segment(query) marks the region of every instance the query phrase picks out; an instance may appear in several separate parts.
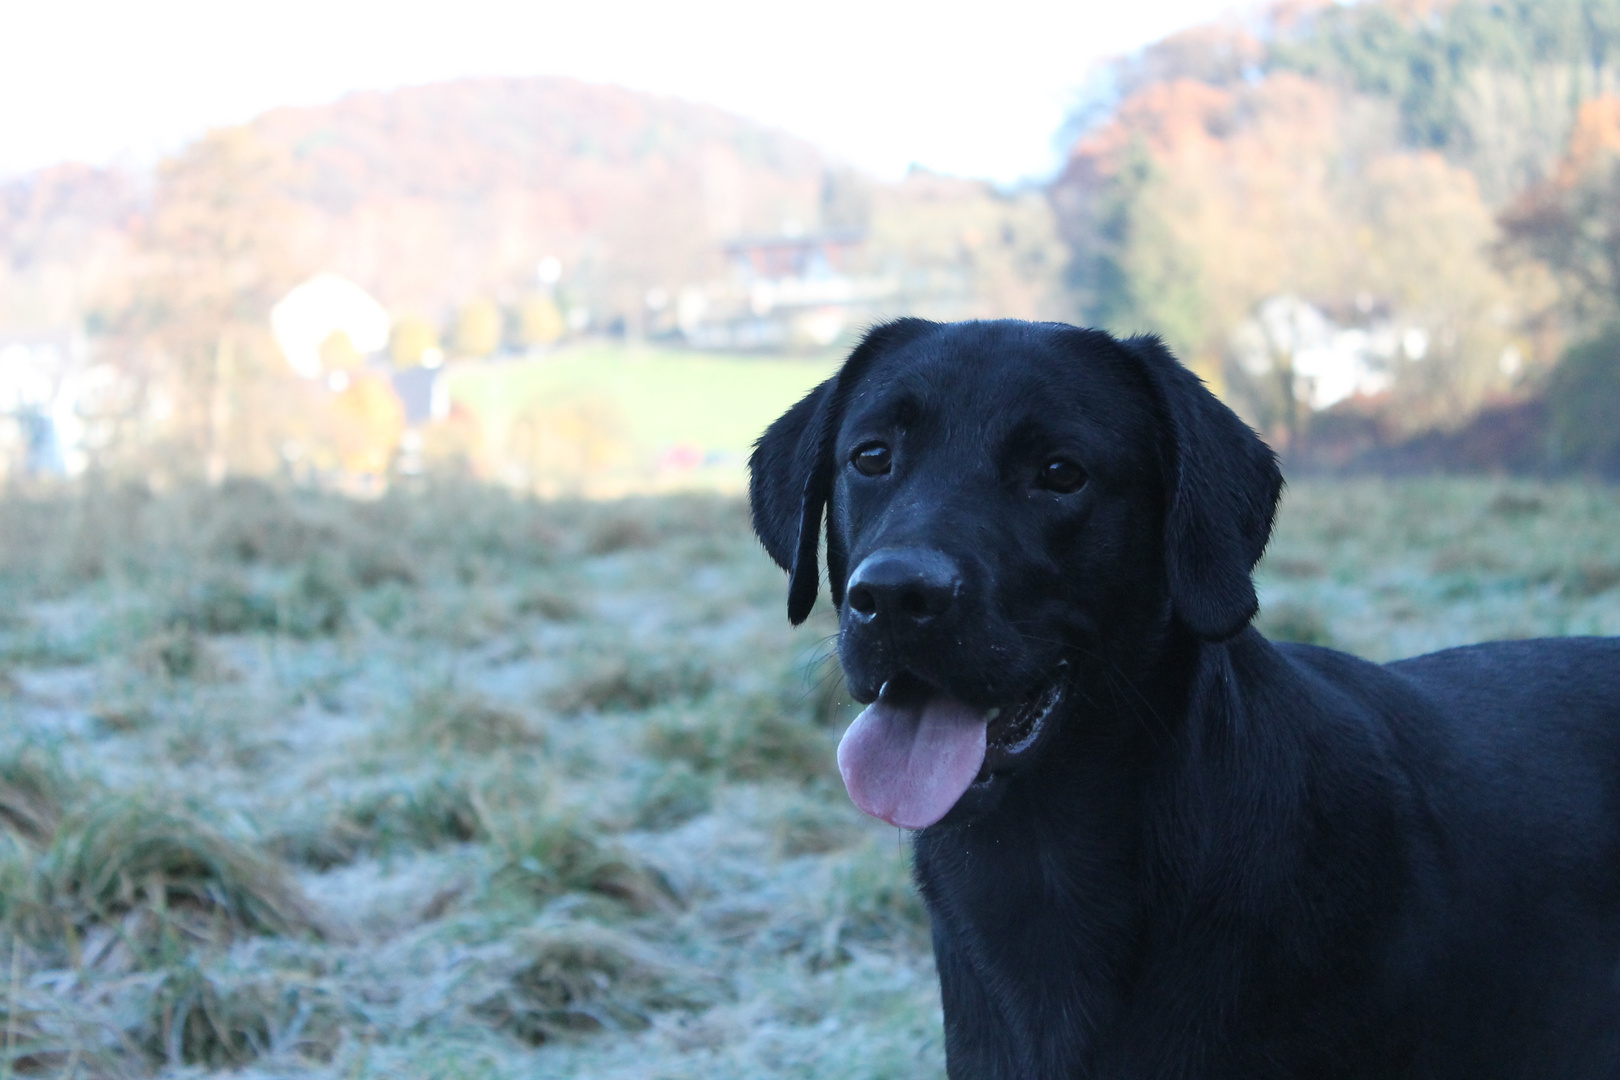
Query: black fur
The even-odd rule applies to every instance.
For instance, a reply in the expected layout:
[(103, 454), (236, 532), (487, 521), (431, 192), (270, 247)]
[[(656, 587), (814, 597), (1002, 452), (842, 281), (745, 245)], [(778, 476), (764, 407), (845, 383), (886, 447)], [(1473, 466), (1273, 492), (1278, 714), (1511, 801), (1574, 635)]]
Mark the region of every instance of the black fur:
[[(928, 331), (934, 324), (907, 317), (874, 328), (852, 352), (838, 374), (826, 380), (779, 419), (758, 442), (750, 459), (750, 501), (754, 527), (775, 561), (790, 572), (789, 617), (793, 625), (801, 624), (813, 608), (818, 588), (817, 537), (831, 485), (830, 443), (851, 389), (873, 357)], [(830, 588), (835, 604), (841, 603), (845, 568), (829, 537)], [(789, 491), (778, 482), (781, 477), (802, 478), (799, 486)]]
[[(1281, 482), (1272, 453), (1153, 338), (1118, 339), (1061, 325), (1008, 322), (936, 324), (910, 320), (873, 330), (843, 370), (770, 428), (751, 459), (754, 526), (774, 559), (794, 574), (789, 616), (800, 622), (816, 599), (816, 538), (825, 506), (834, 604), (852, 568), (876, 549), (927, 549), (948, 559), (963, 583), (953, 608), (900, 634), (841, 608), (840, 656), (853, 694), (867, 702), (900, 677), (982, 709), (1020, 702), (1061, 678), (1064, 704), (1032, 751), (972, 786), (943, 820), (915, 834), (916, 875), (929, 909), (944, 1003), (950, 1076), (965, 1078), (1592, 1078), (1620, 1076), (1620, 640), (1566, 639), (1480, 645), (1380, 666), (1325, 649), (1270, 643), (1248, 625), (1257, 607), (1250, 574), (1266, 543)], [(1053, 456), (1078, 461), (1090, 479), (1073, 494), (1053, 493), (1032, 480)], [(892, 472), (869, 478), (849, 465), (854, 448), (876, 440), (892, 448)]]

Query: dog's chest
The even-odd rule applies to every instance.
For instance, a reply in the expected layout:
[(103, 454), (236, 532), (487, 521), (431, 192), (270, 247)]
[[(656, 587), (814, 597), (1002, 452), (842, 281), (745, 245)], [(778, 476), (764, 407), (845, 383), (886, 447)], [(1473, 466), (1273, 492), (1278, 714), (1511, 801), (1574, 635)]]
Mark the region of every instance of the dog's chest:
[(955, 1040), (1012, 1046), (1026, 1075), (1074, 1074), (1120, 1009), (1122, 972), (1136, 932), (1134, 907), (1119, 864), (1099, 843), (1043, 847), (1035, 838), (987, 828), (966, 828), (944, 837), (918, 836), (917, 874), (934, 922), (934, 938), (948, 1027)]

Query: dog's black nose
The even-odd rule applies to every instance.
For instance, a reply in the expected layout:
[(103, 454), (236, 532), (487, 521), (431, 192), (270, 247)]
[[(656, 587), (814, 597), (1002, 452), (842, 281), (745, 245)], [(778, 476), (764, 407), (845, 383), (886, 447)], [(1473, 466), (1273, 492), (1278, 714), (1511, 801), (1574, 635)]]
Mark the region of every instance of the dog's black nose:
[(846, 590), (847, 604), (866, 620), (882, 618), (897, 624), (920, 624), (949, 610), (954, 603), (961, 586), (960, 574), (954, 562), (941, 552), (925, 549), (885, 549), (874, 552), (861, 561), (849, 579)]

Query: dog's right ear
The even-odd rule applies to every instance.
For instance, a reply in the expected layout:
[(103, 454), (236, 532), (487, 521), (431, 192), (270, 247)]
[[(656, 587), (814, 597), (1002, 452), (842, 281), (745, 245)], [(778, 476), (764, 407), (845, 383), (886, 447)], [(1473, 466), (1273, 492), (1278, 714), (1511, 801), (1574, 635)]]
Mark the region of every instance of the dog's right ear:
[[(825, 380), (772, 424), (756, 443), (750, 459), (750, 505), (753, 528), (773, 560), (793, 577), (790, 586), (790, 617), (796, 626), (804, 617), (792, 618), (798, 607), (791, 598), (802, 591), (801, 579), (807, 571), (811, 589), (810, 604), (814, 602), (817, 574), (816, 538), (825, 497), (819, 493), (823, 485), (822, 438), (828, 407), (837, 387), (838, 375)], [(807, 559), (801, 559), (800, 547), (807, 538), (810, 545)]]
[[(804, 621), (813, 607), (819, 588), (819, 534), (823, 511), (832, 493), (834, 470), (834, 442), (851, 389), (877, 356), (936, 328), (938, 323), (907, 317), (872, 328), (852, 352), (836, 375), (824, 381), (771, 425), (757, 443), (750, 459), (750, 503), (754, 529), (773, 560), (789, 573), (789, 619), (795, 626)], [(832, 581), (835, 604), (841, 600), (841, 582)]]

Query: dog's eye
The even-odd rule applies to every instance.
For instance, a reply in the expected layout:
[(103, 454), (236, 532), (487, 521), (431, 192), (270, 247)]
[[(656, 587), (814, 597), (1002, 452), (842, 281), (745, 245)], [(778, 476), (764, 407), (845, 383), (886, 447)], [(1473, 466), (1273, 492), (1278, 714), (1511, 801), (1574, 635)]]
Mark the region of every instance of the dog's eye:
[(1087, 474), (1079, 464), (1067, 459), (1057, 458), (1046, 463), (1041, 469), (1037, 478), (1037, 485), (1046, 490), (1061, 494), (1069, 494), (1080, 490), (1087, 481)]
[(859, 472), (867, 476), (877, 476), (889, 473), (892, 465), (890, 448), (880, 443), (868, 443), (857, 448), (852, 457), (852, 463)]

